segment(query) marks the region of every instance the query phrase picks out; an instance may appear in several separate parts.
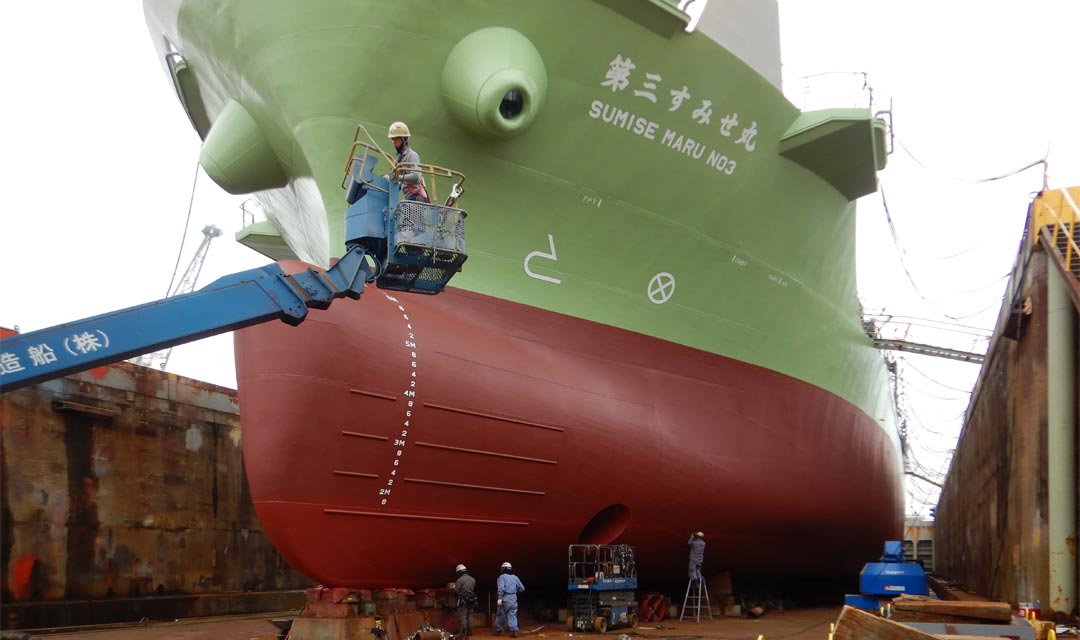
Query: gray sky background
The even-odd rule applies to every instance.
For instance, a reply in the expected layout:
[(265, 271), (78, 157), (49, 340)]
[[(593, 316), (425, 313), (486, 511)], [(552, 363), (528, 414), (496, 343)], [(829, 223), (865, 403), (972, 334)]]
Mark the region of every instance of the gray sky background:
[[(1076, 81), (1080, 60), (1073, 34), (1080, 18), (1080, 2), (1037, 0), (1022, 3), (999, 1), (838, 1), (780, 0), (785, 91), (797, 105), (802, 83), (791, 76), (836, 71), (868, 71), (878, 108), (892, 108), (896, 147), (879, 179), (904, 254), (903, 263), (889, 229), (880, 192), (859, 201), (859, 286), (866, 310), (992, 328), (1017, 251), (1030, 199), (1044, 184), (1041, 166), (995, 182), (975, 183), (969, 181), (1000, 176), (1046, 156), (1050, 188), (1080, 185), (1080, 84)], [(903, 354), (900, 359), (902, 407), (908, 418), (911, 448), (917, 471), (939, 481), (943, 478), (979, 368), (975, 365)], [(927, 516), (940, 492), (932, 485), (908, 477), (909, 513)], [(958, 333), (951, 345), (961, 349), (972, 342)]]
[[(1030, 198), (1044, 184), (1041, 168), (987, 184), (964, 181), (1002, 175), (1048, 155), (1050, 188), (1080, 185), (1079, 57), (1074, 44), (1080, 1), (961, 1), (779, 0), (786, 94), (803, 107), (844, 106), (860, 85), (828, 79), (813, 81), (809, 95), (798, 77), (837, 71), (868, 72), (878, 109), (891, 107), (898, 144), (881, 179), (910, 280), (885, 220), (880, 193), (859, 201), (859, 283), (866, 310), (992, 327), (1022, 231)], [(29, 331), (161, 298), (166, 293), (182, 237), (200, 146), (153, 51), (139, 2), (64, 2), (6, 3), (0, 11), (0, 63), (6, 83), (0, 113), (7, 128), (0, 163), (6, 181), (0, 228), (0, 325)], [(978, 367), (916, 356), (901, 356), (902, 389), (911, 423), (915, 459), (927, 475), (944, 473)], [(199, 284), (267, 262), (231, 239), (242, 226), (238, 197), (228, 196), (202, 174), (195, 190), (181, 270), (187, 265), (208, 223), (225, 231), (212, 245)], [(175, 348), (168, 369), (178, 374), (235, 387), (230, 334)], [(926, 515), (938, 492), (932, 485), (909, 480), (909, 512)]]

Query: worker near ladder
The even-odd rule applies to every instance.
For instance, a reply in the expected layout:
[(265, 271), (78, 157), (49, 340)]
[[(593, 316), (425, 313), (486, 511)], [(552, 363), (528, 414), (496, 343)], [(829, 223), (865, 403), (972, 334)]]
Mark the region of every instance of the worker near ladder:
[(705, 548), (704, 533), (699, 531), (692, 534), (688, 542), (689, 548), (689, 577), (691, 582), (696, 582), (702, 579), (701, 569), (703, 561)]
[(419, 154), (409, 146), (410, 130), (404, 122), (397, 121), (390, 125), (388, 135), (397, 151), (396, 168), (393, 177), (394, 181), (399, 183), (403, 199), (409, 201), (416, 201), (426, 203), (430, 202), (419, 166), (420, 160)]
[(517, 594), (525, 590), (523, 584), (517, 576), (513, 574), (513, 569), (511, 563), (505, 561), (501, 566), (501, 574), (497, 581), (497, 589), (498, 593), (496, 626), (494, 634), (498, 635), (502, 633), (504, 626), (507, 622), (511, 637), (517, 638), (518, 632), (517, 609), (518, 611)]
[(467, 573), (467, 567), (463, 564), (458, 564), (456, 568), (457, 578), (452, 588), (457, 597), (457, 604), (456, 611), (459, 624), (458, 633), (459, 637), (467, 637), (473, 634), (472, 616), (478, 600), (476, 593), (476, 580)]

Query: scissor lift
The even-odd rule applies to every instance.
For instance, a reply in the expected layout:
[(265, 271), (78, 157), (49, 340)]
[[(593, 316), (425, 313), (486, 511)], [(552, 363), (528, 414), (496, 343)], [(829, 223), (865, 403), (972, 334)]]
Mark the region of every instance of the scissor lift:
[(637, 620), (635, 591), (637, 587), (637, 576), (634, 549), (627, 545), (597, 545), (579, 544), (568, 547), (569, 567), (568, 588), (571, 602), (570, 613), (567, 618), (567, 630), (572, 631), (594, 631), (604, 634), (609, 628), (622, 627), (636, 627)]

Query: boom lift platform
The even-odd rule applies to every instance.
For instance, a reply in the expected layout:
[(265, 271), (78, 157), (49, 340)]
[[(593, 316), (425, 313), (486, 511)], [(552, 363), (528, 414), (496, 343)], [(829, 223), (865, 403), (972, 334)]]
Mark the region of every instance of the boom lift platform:
[[(0, 392), (12, 391), (50, 379), (207, 337), (277, 319), (295, 327), (305, 319), (308, 308), (325, 309), (338, 297), (359, 299), (366, 283), (374, 282), (378, 288), (437, 295), (466, 260), (464, 229), (466, 212), (456, 207), (465, 177), (460, 173), (432, 165), (398, 166), (375, 146), (355, 140), (346, 167), (347, 210), (345, 224), (346, 254), (326, 271), (310, 267), (304, 272), (287, 276), (276, 263), (221, 278), (197, 291), (0, 340)], [(457, 179), (445, 204), (403, 201), (392, 176), (418, 171), (429, 174), (433, 193), (435, 177)], [(378, 160), (373, 151), (387, 158), (393, 167), (389, 175), (378, 176), (371, 172)]]
[(627, 545), (569, 545), (569, 575), (568, 586), (571, 602), (571, 613), (567, 618), (567, 630), (572, 631), (595, 631), (601, 634), (616, 626), (636, 627), (637, 621), (635, 591), (638, 587), (634, 549)]

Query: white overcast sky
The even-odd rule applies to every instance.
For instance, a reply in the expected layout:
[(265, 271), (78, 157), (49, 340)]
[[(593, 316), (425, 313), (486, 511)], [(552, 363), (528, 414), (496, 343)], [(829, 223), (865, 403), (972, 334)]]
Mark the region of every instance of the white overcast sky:
[[(816, 80), (807, 96), (798, 77), (837, 71), (868, 72), (878, 108), (892, 108), (895, 136), (928, 170), (898, 146), (880, 177), (915, 290), (901, 265), (878, 194), (864, 198), (859, 205), (859, 284), (867, 310), (992, 327), (1023, 226), (1027, 204), (1044, 179), (1039, 168), (992, 183), (963, 182), (1003, 174), (1048, 155), (1051, 188), (1080, 184), (1080, 58), (1074, 42), (1080, 11), (1077, 0), (978, 1), (779, 0), (786, 92), (799, 107), (847, 106), (834, 81)], [(183, 235), (199, 144), (156, 57), (143, 18), (141, 2), (7, 2), (0, 11), (0, 63), (5, 83), (0, 112), (6, 129), (0, 163), (4, 180), (0, 234), (0, 325), (29, 331), (157, 299), (165, 295)], [(902, 368), (917, 460), (925, 474), (943, 473), (978, 367), (906, 355)], [(199, 284), (267, 262), (231, 239), (241, 225), (240, 198), (226, 195), (203, 175), (198, 179), (181, 267), (187, 266), (205, 225), (214, 223), (226, 233), (211, 246)], [(168, 370), (210, 382), (235, 387), (229, 334), (174, 349)], [(925, 515), (938, 494), (931, 485), (911, 482), (909, 511)]]

